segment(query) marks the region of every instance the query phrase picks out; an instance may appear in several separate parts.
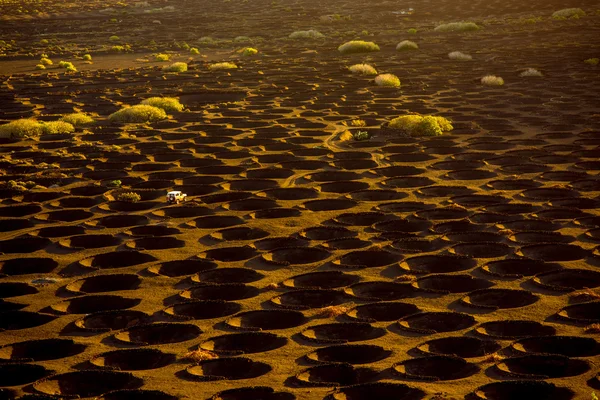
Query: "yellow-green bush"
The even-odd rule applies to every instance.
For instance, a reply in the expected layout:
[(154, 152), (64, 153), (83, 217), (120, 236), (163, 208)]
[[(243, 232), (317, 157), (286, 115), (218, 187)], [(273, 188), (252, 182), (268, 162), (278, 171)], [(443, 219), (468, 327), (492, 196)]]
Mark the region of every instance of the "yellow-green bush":
[(211, 70), (219, 70), (230, 69), (234, 69), (238, 68), (236, 64), (229, 62), (222, 62), (220, 63), (216, 63), (208, 65), (208, 69)]
[(185, 107), (180, 103), (178, 99), (173, 97), (152, 97), (147, 99), (146, 99), (141, 102), (142, 105), (147, 105), (162, 109), (166, 112), (181, 112)]
[(68, 123), (72, 125), (77, 128), (82, 127), (93, 125), (96, 122), (93, 118), (84, 113), (72, 113), (63, 116), (60, 120)]
[(392, 74), (381, 74), (376, 77), (374, 81), (377, 86), (390, 87), (400, 87), (401, 83), (398, 77)]
[(390, 121), (389, 128), (401, 130), (412, 136), (435, 136), (442, 135), (444, 132), (451, 131), (453, 128), (450, 121), (443, 117), (431, 116), (424, 116), (417, 114), (413, 114), (409, 115), (401, 116)]
[(170, 60), (170, 56), (168, 54), (160, 53), (154, 55), (155, 61), (162, 62), (166, 62)]
[(587, 14), (580, 8), (565, 8), (567, 9), (562, 9), (557, 11), (552, 14), (552, 18), (557, 19), (575, 18), (576, 19), (580, 17), (584, 16)]
[(159, 121), (167, 118), (167, 114), (163, 109), (147, 105), (140, 104), (134, 106), (122, 108), (122, 109), (112, 114), (108, 117), (109, 121), (121, 123), (142, 123)]
[(289, 35), (289, 38), (298, 40), (299, 39), (319, 39), (324, 38), (324, 35), (319, 32), (319, 31), (312, 29), (311, 30), (297, 31), (294, 32)]
[(353, 40), (343, 44), (338, 47), (338, 51), (344, 54), (348, 54), (366, 52), (372, 52), (380, 50), (379, 46), (373, 42), (364, 41), (360, 40)]
[(179, 72), (186, 72), (188, 69), (188, 64), (184, 62), (176, 62), (172, 64), (167, 66), (165, 66), (161, 69), (166, 72), (172, 72), (176, 73)]
[(398, 51), (403, 51), (416, 50), (420, 47), (414, 42), (409, 40), (405, 40), (400, 42), (399, 42), (396, 47), (397, 52)]
[(75, 127), (71, 124), (67, 122), (63, 121), (52, 121), (50, 122), (42, 122), (41, 125), (43, 135), (62, 134), (69, 134), (75, 132)]
[(126, 202), (132, 203), (136, 203), (140, 201), (142, 197), (138, 194), (134, 192), (126, 192), (118, 194), (116, 200)]
[(22, 138), (28, 136), (38, 136), (42, 134), (42, 127), (41, 123), (33, 119), (19, 119), (3, 125), (0, 125), (0, 137), (5, 138)]
[(366, 75), (377, 75), (377, 70), (372, 66), (368, 64), (356, 64), (349, 67), (348, 66), (349, 71), (353, 73), (353, 74)]
[(247, 47), (242, 50), (242, 56), (250, 56), (254, 55), (258, 53), (258, 50), (254, 48), (250, 47)]
[(476, 31), (482, 28), (476, 24), (472, 22), (454, 22), (438, 25), (433, 31), (440, 32), (457, 32)]

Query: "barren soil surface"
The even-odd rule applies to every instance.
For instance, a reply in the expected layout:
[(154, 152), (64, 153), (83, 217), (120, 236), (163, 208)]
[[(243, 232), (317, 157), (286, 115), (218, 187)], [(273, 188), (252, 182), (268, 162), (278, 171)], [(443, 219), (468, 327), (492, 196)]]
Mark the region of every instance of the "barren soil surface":
[[(0, 124), (25, 117), (49, 122), (71, 112), (88, 112), (98, 123), (74, 134), (0, 141), (0, 398), (205, 399), (586, 399), (600, 389), (600, 328), (600, 178), (600, 67), (583, 61), (600, 56), (600, 4), (573, 1), (422, 0), (417, 2), (306, 0), (96, 2), (47, 0), (0, 2)], [(160, 122), (139, 125), (109, 123), (109, 114), (153, 96), (177, 96), (186, 109)], [(386, 125), (392, 118), (409, 113), (444, 116), (453, 122), (454, 131), (437, 137), (411, 137)], [(401, 88), (377, 87), (372, 76), (352, 75), (346, 67), (364, 62), (401, 78)], [(377, 42), (379, 52), (343, 55), (337, 46), (354, 39)], [(437, 24), (471, 20), (483, 28), (472, 32), (434, 32)], [(585, 17), (558, 20), (551, 13), (571, 6), (584, 8)], [(291, 32), (312, 29), (322, 32), (323, 39), (289, 40)], [(168, 206), (163, 200), (170, 189), (188, 193), (187, 202)], [(175, 61), (188, 62), (188, 72), (166, 73), (161, 67)], [(480, 84), (483, 75), (501, 76), (506, 84), (492, 87)], [(402, 39), (417, 42), (419, 50), (400, 52), (394, 49)], [(121, 192), (138, 192), (142, 201), (130, 203), (115, 200)], [(211, 62), (236, 62), (238, 69), (209, 70)], [(56, 64), (43, 71), (34, 69), (43, 53)], [(9, 181), (36, 182), (37, 188), (18, 191)], [(55, 65), (62, 60), (72, 62), (78, 71), (66, 73)], [(471, 62), (449, 59), (454, 50), (472, 55)], [(348, 132), (368, 131), (369, 140), (355, 141)], [(257, 55), (243, 57), (240, 50), (251, 45), (259, 50)], [(538, 69), (543, 77), (520, 76), (528, 68)], [(365, 128), (347, 128), (356, 119), (365, 120)], [(156, 53), (169, 54), (170, 62), (156, 62)], [(131, 51), (119, 52), (112, 47), (129, 45)]]

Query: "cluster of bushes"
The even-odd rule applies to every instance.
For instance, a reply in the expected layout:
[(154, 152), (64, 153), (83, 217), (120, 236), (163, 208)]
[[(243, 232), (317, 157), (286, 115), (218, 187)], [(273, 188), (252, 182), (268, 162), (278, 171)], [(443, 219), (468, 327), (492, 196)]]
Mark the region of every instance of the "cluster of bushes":
[(60, 134), (69, 134), (75, 132), (75, 126), (72, 124), (64, 120), (45, 122), (35, 120), (31, 118), (19, 119), (0, 126), (0, 137), (5, 138), (19, 138), (45, 135)]
[(450, 121), (444, 117), (432, 116), (423, 116), (419, 114), (412, 114), (395, 118), (388, 123), (389, 128), (401, 130), (411, 136), (436, 136), (441, 135), (445, 132), (451, 131), (453, 127)]
[(116, 200), (119, 201), (132, 203), (136, 203), (140, 201), (142, 197), (138, 194), (134, 192), (121, 192), (123, 193), (119, 193), (116, 197)]
[(152, 97), (142, 101), (141, 104), (125, 107), (118, 111), (112, 114), (108, 117), (109, 121), (120, 123), (141, 123), (154, 122), (166, 119), (167, 117), (167, 112), (178, 112), (183, 111), (184, 107), (177, 98), (167, 97)]

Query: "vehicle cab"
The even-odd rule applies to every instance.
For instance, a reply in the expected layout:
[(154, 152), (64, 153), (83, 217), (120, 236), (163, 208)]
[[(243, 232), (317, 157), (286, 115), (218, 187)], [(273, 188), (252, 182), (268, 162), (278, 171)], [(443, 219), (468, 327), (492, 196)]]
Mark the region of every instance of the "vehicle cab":
[(187, 195), (183, 193), (180, 191), (171, 191), (167, 193), (166, 200), (169, 204), (174, 204), (172, 203), (178, 204), (181, 202), (186, 200)]

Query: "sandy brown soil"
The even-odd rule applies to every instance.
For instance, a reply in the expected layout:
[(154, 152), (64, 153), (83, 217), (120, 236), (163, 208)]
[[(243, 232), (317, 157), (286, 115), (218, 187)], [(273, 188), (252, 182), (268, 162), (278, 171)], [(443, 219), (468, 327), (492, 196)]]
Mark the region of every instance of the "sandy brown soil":
[[(213, 399), (585, 399), (600, 389), (598, 333), (584, 329), (600, 322), (600, 213), (600, 115), (598, 67), (582, 61), (599, 55), (597, 8), (578, 2), (429, 0), (411, 4), (415, 13), (406, 17), (397, 2), (291, 1), (149, 1), (151, 8), (174, 6), (176, 11), (150, 14), (124, 5), (87, 3), (83, 9), (58, 0), (43, 2), (41, 15), (2, 4), (1, 38), (8, 38), (0, 62), (0, 122), (30, 117), (49, 121), (78, 110), (97, 117), (97, 126), (73, 136), (1, 141), (0, 181), (32, 181), (49, 189), (21, 191), (0, 187), (0, 398)], [(110, 124), (105, 117), (122, 107), (155, 95), (178, 96), (187, 109), (161, 122), (143, 126)], [(384, 127), (388, 120), (408, 112), (441, 115), (453, 120), (455, 131), (442, 137), (411, 138)], [(377, 88), (371, 78), (349, 74), (344, 67), (364, 61), (401, 78), (401, 89)], [(356, 37), (377, 42), (381, 52), (341, 56), (336, 47)], [(55, 68), (40, 73), (34, 69), (40, 54), (73, 62), (80, 72), (66, 74)], [(189, 72), (167, 75), (150, 55), (168, 51), (174, 61), (189, 61)], [(364, 118), (372, 138), (366, 141), (343, 140), (344, 122)], [(485, 29), (466, 33), (434, 33), (437, 23), (472, 20)], [(548, 16), (564, 7), (584, 7), (587, 17), (557, 22)], [(327, 39), (297, 42), (286, 38), (293, 30), (317, 28)], [(115, 201), (114, 179), (143, 198), (136, 204)], [(241, 58), (234, 37), (249, 36), (260, 54)], [(117, 35), (135, 51), (119, 56), (108, 51), (110, 35)], [(163, 195), (172, 188), (189, 194), (186, 204), (167, 206)], [(240, 69), (209, 72), (208, 62), (234, 60)], [(504, 77), (504, 87), (481, 86), (480, 78), (488, 73)], [(405, 38), (419, 43), (419, 51), (398, 53), (394, 45)], [(447, 59), (451, 50), (472, 54), (473, 62), (458, 62)], [(202, 35), (224, 40), (206, 47), (196, 42)], [(539, 68), (544, 77), (519, 77), (526, 68)], [(185, 354), (197, 350), (211, 359), (193, 361)], [(184, 41), (202, 53), (192, 57), (180, 47)], [(319, 18), (330, 14), (352, 17), (335, 21)], [(82, 63), (81, 55), (91, 53), (93, 64)], [(109, 6), (117, 7), (114, 14), (99, 11)]]

